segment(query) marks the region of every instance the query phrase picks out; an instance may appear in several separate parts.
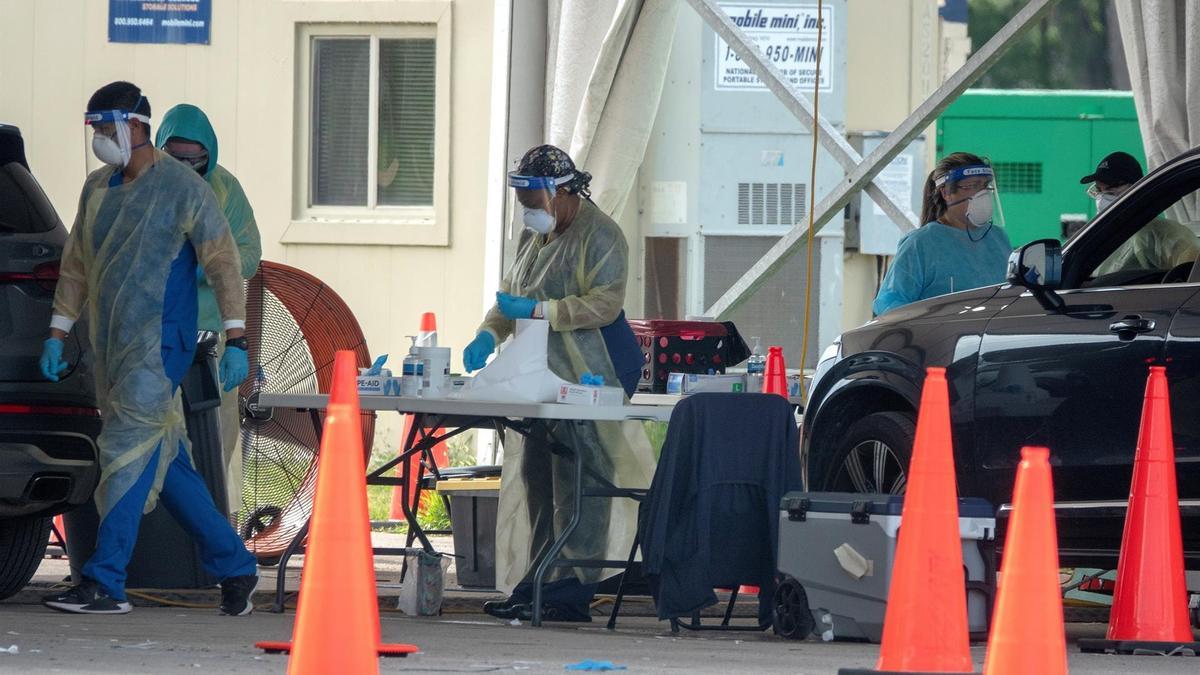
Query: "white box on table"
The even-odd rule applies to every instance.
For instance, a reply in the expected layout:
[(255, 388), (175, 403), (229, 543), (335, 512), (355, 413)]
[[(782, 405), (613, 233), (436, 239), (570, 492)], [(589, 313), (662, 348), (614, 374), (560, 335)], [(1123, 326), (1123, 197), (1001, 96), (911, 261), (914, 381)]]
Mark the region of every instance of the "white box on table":
[(359, 394), (367, 395), (390, 396), (399, 396), (401, 392), (401, 378), (397, 377), (359, 375), (357, 378), (357, 387)]
[(624, 392), (621, 388), (606, 386), (594, 386), (570, 384), (561, 384), (556, 398), (559, 403), (582, 405), (605, 405), (616, 406), (624, 403)]

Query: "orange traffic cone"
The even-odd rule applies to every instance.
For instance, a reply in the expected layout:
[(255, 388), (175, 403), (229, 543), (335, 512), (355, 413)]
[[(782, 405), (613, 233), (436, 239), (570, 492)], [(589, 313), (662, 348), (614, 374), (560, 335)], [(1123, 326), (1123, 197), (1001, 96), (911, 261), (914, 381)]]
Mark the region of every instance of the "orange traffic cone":
[(780, 395), (787, 398), (788, 394), (786, 367), (781, 346), (769, 346), (764, 370), (763, 393)]
[(1148, 379), (1134, 464), (1131, 490), (1124, 529), (1107, 640), (1079, 640), (1079, 646), (1084, 652), (1152, 653), (1200, 655), (1200, 642), (1195, 642), (1189, 625), (1172, 428), (1166, 368), (1153, 365)]
[(839, 675), (886, 672), (905, 673), (969, 673), (974, 671), (969, 649), (969, 632), (949, 410), (949, 400), (944, 368), (930, 367), (925, 378), (886, 611), (877, 670), (840, 668)]
[(378, 672), (378, 655), (404, 655), (418, 651), (414, 645), (382, 645), (377, 602), (365, 484), (365, 467), (358, 396), (355, 384), (355, 358), (351, 351), (339, 351), (335, 359), (334, 376), (321, 444), (316, 491), (292, 643), (259, 642), (256, 646), (269, 652), (292, 651), (288, 672), (294, 674), (340, 672)]
[(1067, 674), (1067, 664), (1064, 621), (1058, 573), (1057, 541), (1050, 465), (1048, 448), (1025, 447), (1016, 476), (1013, 497), (1013, 510), (1006, 538), (997, 599), (984, 668), (983, 675)]
[[(403, 487), (399, 484), (393, 486), (389, 514), (389, 518), (394, 521), (401, 521), (406, 519), (403, 502)], [(410, 467), (408, 490), (408, 495), (415, 495), (419, 464), (422, 457), (418, 454), (414, 454), (408, 460)], [(435, 464), (439, 467), (449, 467), (448, 449), (445, 443), (439, 442), (431, 450)], [(409, 440), (414, 416), (406, 415), (402, 438)], [(397, 465), (395, 476), (400, 479), (403, 475), (403, 465)], [(422, 504), (426, 504), (426, 499), (431, 499), (436, 497), (427, 493), (422, 496)], [(443, 434), (443, 429), (439, 428), (431, 432), (436, 435)]]
[(432, 312), (426, 312), (422, 314), (417, 342), (418, 346), (435, 347), (437, 340), (436, 314)]

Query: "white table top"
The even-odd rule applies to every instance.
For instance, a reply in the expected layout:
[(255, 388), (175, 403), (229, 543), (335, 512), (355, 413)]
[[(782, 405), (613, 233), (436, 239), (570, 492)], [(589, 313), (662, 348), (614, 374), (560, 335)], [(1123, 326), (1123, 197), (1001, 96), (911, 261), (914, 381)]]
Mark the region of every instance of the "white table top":
[[(674, 404), (638, 404), (615, 406), (572, 405), (555, 403), (518, 403), (387, 396), (362, 395), (359, 401), (363, 410), (471, 416), (538, 419), (610, 421), (636, 420), (669, 421)], [(327, 406), (328, 394), (284, 394), (263, 392), (256, 403), (261, 408), (323, 409)]]

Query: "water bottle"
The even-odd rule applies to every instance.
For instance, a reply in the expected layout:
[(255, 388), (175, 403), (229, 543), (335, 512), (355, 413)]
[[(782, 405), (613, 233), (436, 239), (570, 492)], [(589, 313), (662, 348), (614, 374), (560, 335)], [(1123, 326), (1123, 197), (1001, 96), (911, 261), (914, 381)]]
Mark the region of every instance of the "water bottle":
[(762, 392), (766, 363), (766, 357), (762, 354), (761, 341), (759, 337), (752, 337), (755, 343), (751, 355), (747, 361), (747, 382), (746, 391), (752, 393), (758, 393)]

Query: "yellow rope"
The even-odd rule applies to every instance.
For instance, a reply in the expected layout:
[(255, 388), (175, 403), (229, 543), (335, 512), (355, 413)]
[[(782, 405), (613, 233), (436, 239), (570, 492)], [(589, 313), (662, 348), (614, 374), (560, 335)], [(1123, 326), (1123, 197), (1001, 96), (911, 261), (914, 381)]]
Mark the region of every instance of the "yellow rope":
[(812, 298), (813, 265), (814, 255), (813, 251), (815, 222), (815, 190), (819, 124), (819, 101), (823, 28), (824, 30), (823, 0), (818, 0), (817, 46), (815, 64), (815, 73), (813, 89), (812, 157), (810, 179), (808, 194), (809, 200), (809, 225), (807, 233), (806, 272), (805, 291), (806, 295), (803, 324), (802, 348), (800, 362), (801, 384), (801, 402), (806, 404), (807, 388), (803, 386), (803, 373), (807, 358)]
[(126, 595), (135, 597), (152, 602), (167, 606), (192, 609), (217, 609), (219, 605), (194, 603), (172, 600), (142, 592), (129, 590)]

